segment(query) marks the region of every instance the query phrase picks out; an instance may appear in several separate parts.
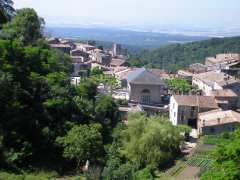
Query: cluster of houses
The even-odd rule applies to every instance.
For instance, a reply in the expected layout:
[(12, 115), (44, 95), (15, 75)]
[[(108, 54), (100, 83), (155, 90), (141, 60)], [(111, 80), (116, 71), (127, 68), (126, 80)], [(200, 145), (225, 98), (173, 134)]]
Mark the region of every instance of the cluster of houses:
[(204, 64), (191, 64), (187, 70), (178, 70), (178, 76), (187, 80), (198, 87), (201, 93), (197, 95), (172, 95), (170, 99), (169, 110), (170, 120), (174, 125), (183, 124), (188, 125), (198, 130), (199, 135), (221, 133), (221, 132), (232, 131), (240, 124), (240, 114), (238, 113), (240, 106), (240, 83), (239, 76), (240, 54), (219, 54), (214, 57), (207, 57)]
[[(105, 49), (97, 47), (94, 41), (90, 41), (87, 43), (74, 43), (70, 41), (54, 38), (50, 38), (48, 42), (50, 46), (70, 55), (74, 68), (74, 72), (72, 76), (72, 84), (79, 84), (82, 73), (85, 70), (97, 67), (101, 68), (106, 75), (114, 76), (119, 82), (120, 87), (111, 91), (113, 98), (123, 100), (128, 103), (119, 108), (124, 120), (128, 111), (144, 111), (150, 114), (155, 113), (168, 116), (173, 125), (177, 125), (181, 124), (190, 126), (195, 129), (197, 129), (198, 135), (213, 134), (229, 131), (233, 131), (240, 123), (240, 113), (238, 112), (240, 108), (240, 81), (239, 76), (240, 58), (240, 54), (217, 54), (216, 57), (207, 57), (204, 64), (197, 63), (191, 65), (186, 69), (177, 71), (177, 74), (170, 74), (160, 69), (133, 68), (129, 67), (127, 50), (118, 44), (114, 44), (111, 49)], [(175, 77), (186, 79), (190, 83), (198, 87), (200, 93), (195, 95), (187, 94), (171, 94), (165, 80)]]
[(74, 68), (71, 79), (72, 79), (72, 83), (76, 85), (80, 83), (80, 77), (84, 75), (87, 71), (88, 70), (95, 67), (98, 67), (106, 71), (110, 71), (111, 70), (115, 67), (122, 66), (128, 66), (128, 61), (127, 63), (128, 56), (127, 49), (123, 48), (120, 44), (113, 44), (113, 47), (110, 49), (103, 49), (103, 47), (97, 47), (95, 41), (89, 41), (85, 43), (76, 43), (69, 40), (57, 38), (50, 38), (46, 40), (48, 41), (48, 43), (51, 47), (69, 55), (71, 58), (71, 62)]

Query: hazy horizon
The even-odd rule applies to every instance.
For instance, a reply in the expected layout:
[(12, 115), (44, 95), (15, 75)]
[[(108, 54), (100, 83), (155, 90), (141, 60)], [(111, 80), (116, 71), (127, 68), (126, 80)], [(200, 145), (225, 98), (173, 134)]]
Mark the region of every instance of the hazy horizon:
[(72, 27), (82, 25), (109, 26), (114, 27), (133, 27), (137, 28), (142, 27), (152, 29), (152, 28), (156, 29), (164, 27), (174, 27), (213, 28), (220, 28), (240, 29), (240, 24), (238, 18), (240, 15), (239, 6), (240, 8), (240, 0), (227, 0), (229, 1), (221, 0), (201, 0), (196, 1), (190, 0), (148, 0), (147, 2), (144, 0), (89, 0), (85, 1), (81, 0), (49, 0), (51, 1), (43, 0), (39, 1), (33, 0), (14, 0), (15, 8), (19, 8), (30, 7), (35, 9), (41, 17), (45, 19), (47, 26), (63, 26)]

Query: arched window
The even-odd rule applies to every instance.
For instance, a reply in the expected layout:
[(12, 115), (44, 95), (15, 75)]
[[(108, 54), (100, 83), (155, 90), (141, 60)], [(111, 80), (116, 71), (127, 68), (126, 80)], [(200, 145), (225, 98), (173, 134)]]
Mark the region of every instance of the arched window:
[(146, 89), (145, 89), (141, 91), (143, 92), (141, 93), (146, 93), (150, 94), (150, 90)]

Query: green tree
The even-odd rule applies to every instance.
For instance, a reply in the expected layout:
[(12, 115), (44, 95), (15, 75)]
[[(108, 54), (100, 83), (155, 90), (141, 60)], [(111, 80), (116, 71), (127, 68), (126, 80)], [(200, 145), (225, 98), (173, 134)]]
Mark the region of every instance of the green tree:
[(187, 80), (178, 78), (176, 78), (172, 79), (166, 80), (166, 82), (170, 89), (171, 90), (175, 93), (188, 93), (193, 92), (191, 93), (196, 93), (198, 89), (196, 86), (189, 84), (189, 82)]
[(64, 149), (63, 152), (63, 156), (69, 160), (73, 160), (77, 162), (77, 166), (78, 168), (80, 164), (84, 164), (89, 159), (90, 163), (94, 163), (101, 159), (103, 146), (101, 132), (100, 134), (101, 129), (101, 125), (97, 124), (91, 124), (89, 125), (77, 125), (72, 128), (65, 136), (56, 138), (56, 142)]
[(7, 39), (16, 39), (24, 44), (30, 44), (35, 43), (38, 39), (42, 38), (42, 33), (44, 21), (42, 18), (38, 17), (37, 13), (32, 9), (23, 9), (17, 10), (16, 14), (12, 19), (12, 20), (3, 26), (2, 32), (2, 36)]
[(127, 157), (131, 162), (137, 163), (139, 167), (144, 167), (149, 166), (155, 168), (160, 166), (164, 166), (173, 160), (177, 156), (180, 151), (180, 146), (183, 140), (183, 136), (181, 134), (182, 129), (179, 128), (172, 125), (169, 120), (158, 116), (146, 117), (145, 115), (137, 114), (133, 114), (128, 117), (129, 122), (128, 123), (127, 129), (123, 131), (122, 136), (122, 145), (123, 143), (122, 151), (123, 155)]
[(13, 7), (13, 1), (11, 0), (0, 0), (0, 24), (5, 23), (10, 20), (10, 19), (13, 15), (15, 11)]
[(231, 140), (221, 143), (214, 152), (213, 156), (216, 160), (212, 167), (205, 173), (201, 176), (201, 180), (215, 179), (224, 180), (231, 180), (240, 179), (240, 169), (239, 165), (240, 153), (239, 155), (240, 149), (240, 130), (237, 130), (237, 131), (232, 134), (231, 134), (230, 138)]
[(134, 180), (153, 180), (154, 179), (153, 175), (152, 175), (150, 170), (147, 168), (145, 168), (145, 169), (137, 171), (134, 175)]
[(91, 69), (90, 74), (90, 76), (102, 75), (103, 74), (103, 70), (98, 67), (94, 67), (96, 68)]
[(111, 139), (112, 130), (117, 124), (119, 121), (119, 112), (117, 104), (116, 104), (112, 98), (112, 97), (105, 95), (100, 95), (97, 99), (95, 106), (95, 121), (102, 124), (103, 128), (103, 132), (104, 142), (107, 143), (111, 142), (112, 137)]
[(92, 80), (87, 78), (88, 79), (83, 79), (80, 84), (76, 87), (76, 90), (79, 96), (83, 98), (95, 100), (95, 96), (97, 95), (97, 84), (96, 82)]

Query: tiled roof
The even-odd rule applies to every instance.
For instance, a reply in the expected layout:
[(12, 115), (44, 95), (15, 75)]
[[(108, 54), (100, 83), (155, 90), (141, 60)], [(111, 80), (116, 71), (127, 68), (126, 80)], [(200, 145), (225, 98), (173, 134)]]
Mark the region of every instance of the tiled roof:
[(237, 97), (238, 96), (233, 90), (229, 89), (224, 89), (222, 90), (218, 90), (212, 91), (209, 93), (213, 96), (218, 97)]
[(176, 101), (179, 104), (177, 105), (186, 106), (196, 106), (204, 108), (216, 108), (217, 110), (218, 106), (214, 98), (215, 97), (209, 96), (202, 96), (186, 95), (175, 95), (173, 96)]
[(202, 127), (209, 126), (213, 126), (221, 124), (225, 124), (229, 123), (238, 122), (240, 123), (240, 113), (238, 113), (234, 111), (230, 110), (226, 111), (224, 111), (220, 109), (216, 110), (215, 110), (202, 113), (199, 114), (200, 126)]
[(129, 74), (127, 78), (127, 81), (131, 84), (138, 84), (155, 85), (164, 85), (165, 87), (165, 82), (158, 76), (150, 72), (144, 68), (142, 68), (139, 70)]
[(213, 84), (216, 83), (221, 86), (225, 86), (230, 84), (239, 83), (240, 81), (234, 77), (221, 72), (210, 71), (208, 72), (202, 73), (194, 75), (193, 77), (202, 81), (207, 84), (211, 85), (215, 85)]
[(123, 64), (127, 61), (122, 59), (117, 59), (113, 58), (111, 62), (111, 65), (118, 66), (124, 65)]

